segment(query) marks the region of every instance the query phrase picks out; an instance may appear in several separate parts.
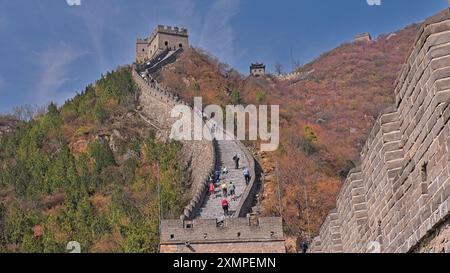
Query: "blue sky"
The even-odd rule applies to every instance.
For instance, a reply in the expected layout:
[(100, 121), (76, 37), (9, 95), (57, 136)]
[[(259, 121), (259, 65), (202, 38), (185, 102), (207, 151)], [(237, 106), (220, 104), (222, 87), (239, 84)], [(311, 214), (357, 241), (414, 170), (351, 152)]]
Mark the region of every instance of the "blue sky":
[(61, 103), (100, 77), (101, 73), (132, 62), (134, 58), (136, 38), (146, 36), (156, 24), (175, 25), (189, 28), (191, 45), (204, 49), (243, 73), (247, 73), (249, 62), (262, 61), (272, 70), (275, 63), (282, 63), (287, 73), (291, 68), (291, 58), (306, 64), (324, 52), (352, 39), (355, 34), (369, 31), (373, 36), (394, 31), (432, 15), (448, 6), (447, 0), (381, 0), (381, 6), (369, 6), (366, 0), (216, 0), (81, 0), (81, 6), (68, 6), (65, 0), (0, 0), (0, 113), (10, 111), (15, 105), (30, 104), (45, 104), (52, 100)]

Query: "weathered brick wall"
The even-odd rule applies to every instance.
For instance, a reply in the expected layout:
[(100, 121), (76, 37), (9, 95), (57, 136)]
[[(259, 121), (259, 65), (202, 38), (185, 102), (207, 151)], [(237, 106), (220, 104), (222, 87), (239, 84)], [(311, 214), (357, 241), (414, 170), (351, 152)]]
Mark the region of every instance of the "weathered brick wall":
[[(189, 158), (191, 170), (191, 181), (186, 184), (191, 184), (190, 196), (193, 198), (182, 215), (187, 218), (192, 218), (200, 207), (207, 189), (209, 176), (213, 173), (215, 164), (215, 154), (213, 142), (206, 140), (200, 141), (183, 141), (183, 154)], [(150, 86), (133, 68), (133, 79), (141, 91), (139, 98), (140, 103), (144, 116), (157, 126), (161, 133), (168, 137), (170, 133), (172, 126), (176, 119), (171, 117), (171, 111), (174, 106), (187, 103), (180, 101), (176, 101), (173, 95), (157, 85), (154, 87)]]
[(361, 153), (361, 165), (350, 173), (337, 199), (337, 207), (325, 220), (318, 236), (312, 243), (311, 252), (367, 252), (370, 242), (380, 242), (382, 252), (408, 252), (414, 249), (448, 217), (450, 206), (450, 123), (450, 13), (448, 9), (426, 20), (423, 24), (414, 45), (395, 85), (396, 106), (386, 110), (378, 118), (364, 148)]
[(412, 253), (450, 253), (450, 218), (445, 219), (438, 227), (431, 232), (424, 238), (421, 241), (418, 245), (411, 250)]
[(180, 220), (163, 220), (161, 224), (160, 249), (160, 253), (256, 253), (284, 253), (285, 251), (283, 230), (281, 217), (265, 217), (257, 219), (256, 223), (252, 223), (249, 218), (231, 218), (225, 219), (224, 226), (219, 228), (215, 220), (194, 220), (191, 227), (186, 226), (187, 222)]

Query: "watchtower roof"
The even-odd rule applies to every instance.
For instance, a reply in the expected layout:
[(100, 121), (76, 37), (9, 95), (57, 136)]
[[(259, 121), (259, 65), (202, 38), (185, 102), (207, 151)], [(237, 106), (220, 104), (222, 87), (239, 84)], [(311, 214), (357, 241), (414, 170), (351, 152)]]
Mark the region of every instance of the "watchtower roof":
[(253, 69), (264, 68), (266, 67), (265, 64), (261, 63), (252, 63), (250, 67)]

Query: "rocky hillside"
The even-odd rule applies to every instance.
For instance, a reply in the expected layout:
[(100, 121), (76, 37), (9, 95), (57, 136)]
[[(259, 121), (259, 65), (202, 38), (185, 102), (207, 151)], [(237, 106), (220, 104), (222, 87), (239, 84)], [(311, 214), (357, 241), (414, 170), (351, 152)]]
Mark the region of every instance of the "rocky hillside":
[[(213, 103), (223, 105), (236, 103), (261, 104), (279, 104), (281, 113), (281, 134), (282, 142), (277, 153), (259, 154), (266, 176), (266, 182), (261, 198), (261, 212), (265, 215), (283, 215), (288, 233), (298, 235), (315, 235), (326, 214), (335, 206), (335, 198), (349, 170), (354, 167), (360, 150), (379, 112), (384, 108), (393, 103), (393, 84), (416, 35), (419, 25), (413, 25), (394, 33), (381, 36), (369, 43), (352, 43), (344, 44), (331, 51), (326, 53), (298, 70), (298, 76), (285, 81), (270, 75), (264, 78), (246, 78), (213, 57), (199, 50), (189, 50), (175, 63), (163, 69), (158, 79), (189, 102), (196, 96), (203, 96), (204, 104)], [(281, 212), (277, 196), (281, 196), (282, 210)], [(281, 182), (279, 195), (277, 181)]]

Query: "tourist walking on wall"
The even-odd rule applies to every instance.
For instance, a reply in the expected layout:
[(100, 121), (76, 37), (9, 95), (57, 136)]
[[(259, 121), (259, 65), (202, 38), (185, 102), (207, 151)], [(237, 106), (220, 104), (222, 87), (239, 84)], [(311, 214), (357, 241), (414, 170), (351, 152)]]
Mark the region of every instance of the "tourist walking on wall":
[(227, 198), (223, 199), (221, 205), (222, 203), (222, 207), (224, 211), (224, 215), (227, 216), (228, 216), (229, 208), (229, 203), (227, 199), (225, 199)]
[(214, 179), (216, 183), (219, 183), (220, 181), (220, 177), (221, 173), (218, 169), (217, 171), (216, 169)]
[(240, 159), (238, 155), (236, 153), (233, 158), (233, 160), (235, 163), (235, 168), (238, 169), (239, 169), (239, 161)]
[(227, 188), (229, 195), (229, 196), (234, 198), (235, 194), (235, 190), (236, 188), (235, 186), (231, 181), (229, 185), (228, 186), (228, 190)]
[(251, 179), (250, 173), (248, 168), (245, 168), (243, 172), (244, 177), (245, 179), (246, 185), (248, 185)]
[(211, 196), (213, 196), (215, 193), (215, 187), (214, 183), (210, 183), (210, 186), (209, 191)]
[(227, 193), (228, 189), (227, 187), (227, 183), (224, 181), (221, 186), (221, 187), (223, 194), (224, 197), (227, 197)]
[(302, 253), (307, 253), (308, 248), (308, 244), (306, 242), (302, 242), (300, 245), (300, 250), (301, 248)]

